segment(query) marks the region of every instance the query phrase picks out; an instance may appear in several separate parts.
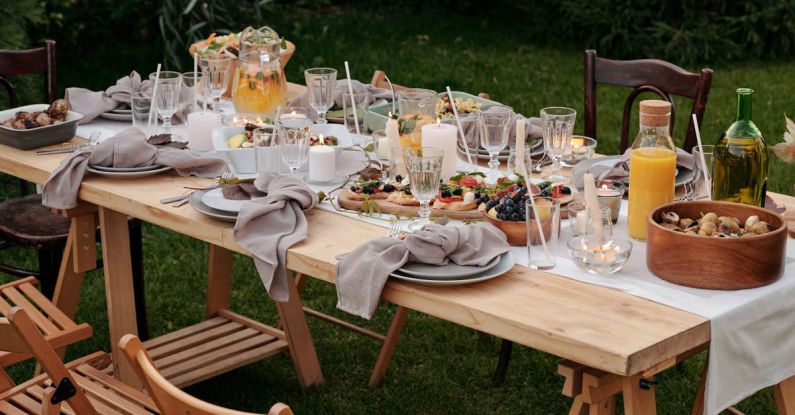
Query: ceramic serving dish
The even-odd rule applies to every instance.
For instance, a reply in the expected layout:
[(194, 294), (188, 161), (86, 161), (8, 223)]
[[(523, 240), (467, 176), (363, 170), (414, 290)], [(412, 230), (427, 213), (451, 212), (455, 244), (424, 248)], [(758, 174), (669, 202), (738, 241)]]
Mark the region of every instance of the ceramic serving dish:
[[(0, 143), (24, 150), (31, 149), (64, 142), (69, 140), (75, 136), (78, 123), (83, 118), (82, 114), (72, 111), (68, 111), (65, 120), (62, 122), (46, 126), (23, 130), (14, 129), (0, 125)], [(13, 118), (17, 112), (32, 112), (45, 111), (49, 108), (49, 104), (33, 104), (3, 111), (0, 111), (0, 122)]]
[[(647, 225), (647, 266), (656, 276), (673, 283), (691, 287), (722, 290), (734, 290), (751, 288), (769, 284), (779, 279), (784, 272), (785, 262), (787, 231), (783, 217), (766, 209), (737, 203), (704, 200), (700, 201), (677, 202), (661, 206), (650, 213)], [(675, 212), (682, 218), (700, 219), (702, 213), (714, 212), (719, 216), (737, 217), (743, 224), (749, 216), (757, 215), (760, 220), (768, 223), (771, 231), (765, 234), (731, 238), (690, 235), (664, 228), (660, 223), (663, 212)]]
[[(387, 102), (378, 105), (370, 106), (365, 116), (365, 126), (370, 131), (375, 131), (384, 130), (386, 125), (388, 113), (393, 111), (393, 106), (391, 102)], [(463, 92), (453, 91), (452, 93), (454, 98), (471, 99), (475, 102), (482, 104), (481, 110), (494, 105), (500, 105), (498, 102), (492, 101), (478, 96)], [(438, 94), (438, 97), (440, 97), (447, 92)], [(395, 108), (397, 108), (397, 103), (395, 103)]]

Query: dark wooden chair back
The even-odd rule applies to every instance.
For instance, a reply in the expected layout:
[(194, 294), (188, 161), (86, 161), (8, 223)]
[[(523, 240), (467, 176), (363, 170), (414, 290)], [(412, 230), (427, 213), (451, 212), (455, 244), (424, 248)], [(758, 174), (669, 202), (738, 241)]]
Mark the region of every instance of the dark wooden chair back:
[(18, 95), (15, 87), (7, 78), (11, 76), (42, 74), (44, 75), (45, 97), (46, 103), (50, 103), (55, 100), (56, 90), (56, 71), (55, 48), (55, 41), (50, 40), (46, 40), (44, 47), (33, 49), (17, 51), (13, 50), (0, 50), (0, 85), (4, 86), (9, 95), (10, 106), (13, 108), (18, 106)]
[(688, 153), (696, 143), (695, 128), (691, 116), (695, 113), (700, 125), (705, 111), (713, 73), (711, 69), (706, 68), (697, 73), (691, 73), (675, 65), (662, 60), (650, 59), (621, 61), (602, 58), (598, 57), (595, 50), (585, 50), (585, 61), (584, 97), (585, 103), (585, 135), (597, 139), (596, 126), (596, 84), (600, 83), (633, 88), (625, 102), (621, 134), (620, 149), (622, 153), (628, 148), (631, 115), (635, 99), (643, 92), (653, 92), (672, 104), (671, 123), (670, 128), (673, 136), (676, 109), (671, 96), (685, 97), (694, 100), (683, 147)]

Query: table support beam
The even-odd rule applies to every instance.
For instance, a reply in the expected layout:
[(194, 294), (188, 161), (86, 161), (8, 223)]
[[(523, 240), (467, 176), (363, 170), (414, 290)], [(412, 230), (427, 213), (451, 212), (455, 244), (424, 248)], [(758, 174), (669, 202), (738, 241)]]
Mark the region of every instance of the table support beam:
[(289, 301), (285, 302), (275, 302), (285, 332), (290, 352), (300, 384), (304, 388), (323, 384), (324, 380), (314, 344), (311, 337), (301, 301), (301, 297), (291, 275), (288, 274)]
[(205, 317), (209, 319), (216, 316), (220, 310), (229, 309), (229, 305), (231, 289), (232, 272), (233, 268), (232, 263), (232, 251), (216, 245), (210, 244), (209, 248), (207, 296)]
[(399, 338), (408, 315), (409, 308), (398, 305), (393, 319), (383, 344), (374, 368), (369, 379), (368, 386), (372, 388), (378, 386), (383, 380), (387, 371), (389, 364), (396, 349)]

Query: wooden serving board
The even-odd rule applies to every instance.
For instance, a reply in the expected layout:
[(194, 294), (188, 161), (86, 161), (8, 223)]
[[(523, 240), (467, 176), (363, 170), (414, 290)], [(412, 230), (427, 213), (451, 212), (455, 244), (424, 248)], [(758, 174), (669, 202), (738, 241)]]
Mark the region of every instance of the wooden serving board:
[[(401, 205), (382, 199), (372, 199), (380, 206), (382, 213), (391, 214), (401, 214), (415, 216), (419, 216), (419, 206), (407, 206)], [(441, 217), (446, 216), (451, 219), (464, 220), (482, 220), (481, 212), (476, 209), (468, 211), (462, 211), (431, 209), (431, 216)], [(362, 211), (363, 202), (359, 200), (354, 199), (351, 192), (347, 190), (343, 190), (338, 198), (338, 201), (341, 207), (349, 210)]]

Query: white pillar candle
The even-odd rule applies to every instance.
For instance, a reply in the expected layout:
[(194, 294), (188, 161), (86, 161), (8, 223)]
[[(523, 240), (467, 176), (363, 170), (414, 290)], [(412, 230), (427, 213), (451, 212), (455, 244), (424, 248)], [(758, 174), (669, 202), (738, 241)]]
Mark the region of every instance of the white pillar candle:
[(319, 136), (320, 141), (318, 145), (311, 146), (308, 153), (309, 175), (309, 180), (317, 182), (328, 182), (334, 180), (336, 169), (335, 160), (336, 162), (335, 150), (330, 146), (324, 145), (323, 136)]
[(379, 158), (384, 160), (389, 159), (390, 145), (388, 137), (379, 137), (376, 146), (376, 154)]
[(582, 235), (586, 233), (587, 219), (587, 211), (583, 210), (576, 213), (576, 230), (577, 234)]
[(523, 175), (528, 173), (525, 171), (526, 167), (524, 164), (525, 152), (525, 120), (521, 118), (516, 121), (516, 131), (515, 142), (516, 146), (515, 155), (515, 162), (514, 171), (523, 174)]
[(213, 150), (212, 137), (212, 130), (220, 125), (217, 115), (211, 111), (197, 111), (189, 114), (187, 118), (188, 130), (188, 143), (191, 150), (203, 152)]
[(405, 178), (407, 177), (407, 173), (400, 143), (400, 139), (399, 128), (397, 119), (393, 118), (390, 112), (385, 128), (385, 133), (389, 141), (396, 166), (395, 174), (398, 174)]
[(421, 132), (423, 147), (434, 147), (443, 150), (443, 160), (441, 172), (441, 178), (446, 179), (456, 174), (457, 156), (457, 128), (449, 124), (442, 124), (437, 119), (437, 122), (423, 126)]

